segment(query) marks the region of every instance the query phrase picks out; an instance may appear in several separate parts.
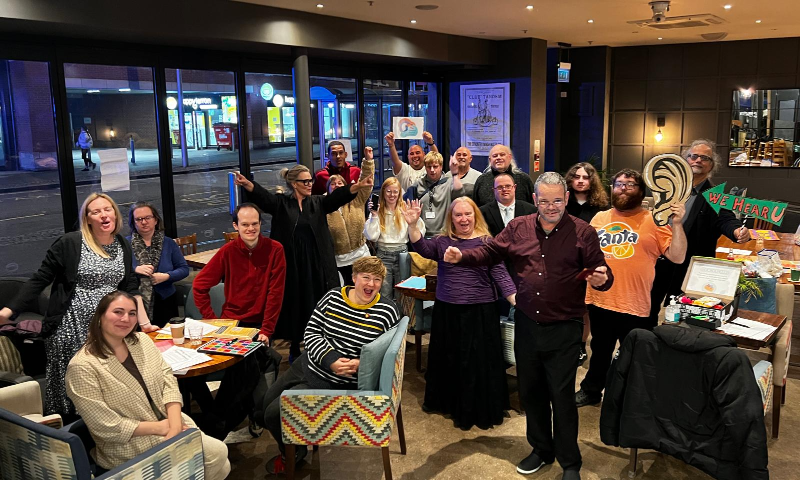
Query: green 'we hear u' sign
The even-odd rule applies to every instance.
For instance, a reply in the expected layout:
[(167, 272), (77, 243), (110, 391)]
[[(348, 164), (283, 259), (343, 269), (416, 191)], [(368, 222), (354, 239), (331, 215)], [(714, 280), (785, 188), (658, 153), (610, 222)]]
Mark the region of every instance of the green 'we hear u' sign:
[(727, 209), (744, 215), (762, 219), (774, 224), (780, 226), (785, 215), (787, 203), (776, 202), (743, 197), (724, 193), (726, 183), (723, 183), (701, 193), (714, 210), (718, 213), (720, 209)]

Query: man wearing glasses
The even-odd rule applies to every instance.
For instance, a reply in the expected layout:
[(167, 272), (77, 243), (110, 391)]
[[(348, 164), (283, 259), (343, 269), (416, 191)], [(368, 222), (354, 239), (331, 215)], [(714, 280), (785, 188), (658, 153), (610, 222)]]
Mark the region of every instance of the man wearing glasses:
[(622, 343), (629, 332), (635, 328), (653, 329), (658, 323), (650, 320), (650, 295), (655, 275), (654, 267), (660, 255), (679, 265), (684, 261), (687, 243), (682, 223), (685, 212), (684, 204), (674, 204), (670, 207), (672, 212), (672, 226), (656, 226), (651, 212), (641, 207), (646, 190), (641, 173), (631, 169), (623, 169), (614, 176), (612, 186), (612, 209), (597, 213), (590, 223), (597, 231), (601, 248), (609, 265), (615, 273), (615, 284), (606, 291), (589, 290), (586, 294), (592, 339), (590, 344), (592, 352), (588, 371), (575, 397), (575, 402), (578, 407), (600, 403), (606, 382), (606, 377), (617, 341)]
[(522, 216), (532, 214), (536, 212), (534, 205), (524, 201), (517, 201), (515, 197), (516, 193), (516, 185), (512, 176), (506, 173), (501, 173), (494, 178), (494, 195), (496, 202), (491, 202), (479, 208), (485, 219), (491, 234), (496, 237), (508, 224), (513, 219)]
[(569, 194), (563, 177), (555, 172), (545, 172), (535, 181), (533, 198), (539, 213), (513, 219), (497, 237), (488, 239), (485, 245), (462, 252), (457, 247), (448, 247), (443, 261), (471, 266), (492, 265), (504, 260), (510, 261), (513, 266), (512, 277), (521, 295), (517, 297), (515, 325), (515, 355), (517, 363), (519, 393), (526, 415), (527, 440), (534, 450), (517, 465), (517, 473), (530, 474), (557, 460), (564, 471), (562, 480), (579, 480), (582, 460), (577, 440), (579, 423), (578, 411), (574, 401), (574, 388), (583, 328), (587, 282), (593, 291), (608, 290), (615, 281), (601, 251), (596, 231), (585, 222), (565, 213)]
[(743, 243), (751, 240), (749, 230), (730, 210), (715, 211), (701, 194), (714, 186), (710, 178), (719, 169), (720, 159), (714, 142), (704, 139), (698, 139), (691, 143), (690, 147), (685, 150), (682, 155), (690, 165), (693, 173), (693, 187), (692, 194), (685, 204), (686, 214), (683, 224), (687, 239), (687, 251), (685, 260), (679, 265), (660, 258), (656, 265), (656, 275), (651, 294), (651, 321), (657, 322), (662, 305), (668, 296), (679, 294), (692, 256), (715, 257), (717, 239), (723, 235), (738, 243)]

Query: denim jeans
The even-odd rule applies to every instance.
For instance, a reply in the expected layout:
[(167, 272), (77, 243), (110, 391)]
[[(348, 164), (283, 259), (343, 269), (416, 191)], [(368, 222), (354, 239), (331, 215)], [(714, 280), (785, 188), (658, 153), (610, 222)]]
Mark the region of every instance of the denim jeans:
[(387, 270), (387, 273), (380, 291), (382, 297), (396, 301), (397, 299), (394, 290), (394, 285), (400, 282), (400, 253), (407, 252), (407, 247), (404, 246), (396, 250), (385, 250), (380, 247), (377, 248), (377, 256), (383, 263)]

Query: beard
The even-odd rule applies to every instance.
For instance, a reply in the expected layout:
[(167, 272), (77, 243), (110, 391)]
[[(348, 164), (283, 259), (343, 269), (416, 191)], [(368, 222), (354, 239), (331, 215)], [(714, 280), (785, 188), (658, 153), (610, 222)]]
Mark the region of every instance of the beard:
[(618, 194), (615, 192), (612, 193), (612, 205), (615, 209), (623, 211), (626, 210), (631, 210), (641, 206), (645, 192), (640, 189), (635, 193), (630, 194), (626, 193)]

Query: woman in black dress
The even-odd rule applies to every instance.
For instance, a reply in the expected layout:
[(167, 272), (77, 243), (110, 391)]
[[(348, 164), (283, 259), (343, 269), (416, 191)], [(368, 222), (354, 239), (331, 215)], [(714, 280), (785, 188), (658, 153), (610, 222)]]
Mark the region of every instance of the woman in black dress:
[(354, 199), (360, 189), (373, 189), (373, 176), (362, 179), (346, 188), (338, 188), (327, 195), (311, 195), (313, 177), (308, 168), (299, 164), (291, 169), (285, 169), (280, 172), (289, 190), (288, 194), (275, 194), (237, 172), (235, 182), (249, 193), (249, 199), (265, 212), (273, 216), (270, 237), (283, 245), (286, 258), (287, 270), (283, 304), (274, 337), (291, 340), (290, 361), (298, 357), (306, 325), (314, 307), (326, 292), (340, 284), (334, 254), (333, 243), (327, 223), (327, 214), (334, 212)]

